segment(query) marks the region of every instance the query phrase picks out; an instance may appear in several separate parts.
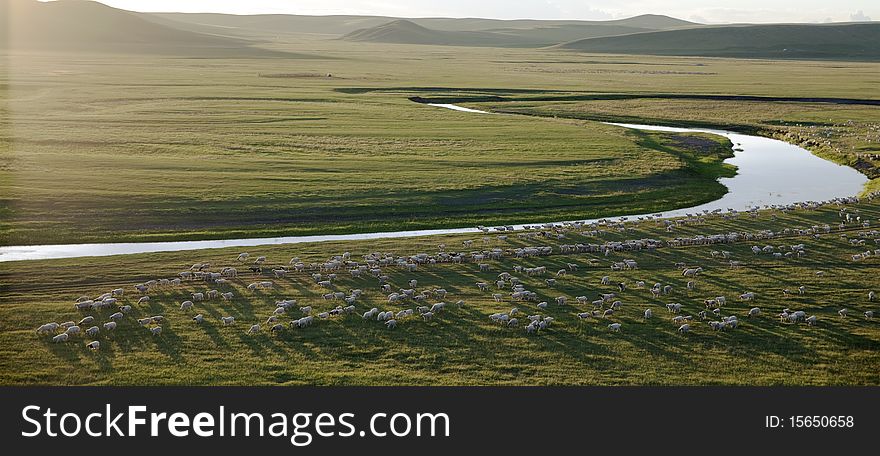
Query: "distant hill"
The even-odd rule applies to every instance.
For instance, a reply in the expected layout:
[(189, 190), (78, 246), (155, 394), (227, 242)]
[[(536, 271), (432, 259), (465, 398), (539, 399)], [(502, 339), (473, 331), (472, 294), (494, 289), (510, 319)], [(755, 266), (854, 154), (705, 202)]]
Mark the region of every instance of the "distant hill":
[[(544, 47), (578, 38), (609, 36), (658, 30), (662, 28), (687, 26), (695, 24), (663, 16), (639, 16), (639, 17), (613, 21), (547, 21), (525, 20), (508, 21), (477, 19), (432, 19), (396, 20), (376, 26), (355, 31), (343, 36), (342, 39), (350, 41), (411, 44), (514, 47)], [(457, 26), (459, 30), (448, 30)]]
[(871, 23), (741, 25), (701, 27), (639, 33), (616, 36), (589, 38), (561, 44), (558, 48), (590, 53), (605, 53), (748, 58), (857, 60), (880, 60), (880, 23)]
[[(175, 13), (154, 13), (144, 16), (149, 19), (169, 26), (205, 33), (218, 33), (251, 38), (282, 34), (319, 34), (359, 41), (419, 44), (443, 44), (473, 46), (543, 47), (587, 37), (606, 36), (698, 25), (690, 22), (659, 15), (646, 15), (609, 21), (535, 20), (506, 20), (471, 18), (425, 18), (407, 19), (379, 16), (362, 16), (238, 15)], [(446, 32), (452, 32), (463, 36), (453, 36)]]
[(198, 33), (170, 27), (146, 20), (138, 14), (114, 8), (95, 2), (84, 0), (62, 0), (44, 3), (33, 0), (4, 0), (4, 19), (0, 20), (0, 49), (27, 51), (104, 52), (160, 54), (201, 56), (244, 57), (279, 55), (284, 54), (253, 47), (254, 42), (237, 38)]

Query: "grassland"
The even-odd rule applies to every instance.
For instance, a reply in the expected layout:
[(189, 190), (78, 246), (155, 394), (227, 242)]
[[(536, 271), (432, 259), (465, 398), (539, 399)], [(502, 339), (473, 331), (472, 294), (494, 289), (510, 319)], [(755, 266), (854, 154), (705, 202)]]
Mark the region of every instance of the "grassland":
[[(853, 223), (840, 232), (838, 206), (819, 209), (761, 213), (760, 217), (714, 218), (682, 225), (670, 234), (657, 222), (627, 223), (625, 231), (608, 225), (595, 234), (565, 229), (565, 238), (507, 239), (476, 234), (393, 240), (250, 248), (252, 256), (267, 255), (267, 266), (280, 266), (295, 256), (307, 263), (320, 262), (348, 250), (356, 262), (366, 253), (387, 252), (399, 256), (435, 252), (441, 242), (451, 251), (543, 245), (554, 246), (553, 256), (487, 262), (493, 270), (481, 273), (475, 263), (424, 265), (411, 274), (398, 267), (384, 267), (393, 288), (405, 288), (409, 279), (418, 279), (418, 290), (442, 287), (449, 291), (446, 302), (465, 301), (463, 308), (452, 306), (428, 324), (417, 318), (402, 320), (394, 331), (356, 315), (332, 318), (301, 330), (288, 330), (278, 335), (245, 335), (248, 325), (267, 319), (277, 299), (292, 298), (323, 312), (338, 304), (325, 299), (308, 271), (277, 279), (274, 291), (249, 293), (246, 284), (271, 277), (246, 274), (219, 289), (237, 295), (231, 302), (212, 301), (198, 305), (194, 312), (181, 312), (178, 305), (192, 293), (213, 287), (200, 282), (185, 282), (182, 287), (151, 292), (152, 301), (138, 305), (131, 285), (155, 278), (172, 277), (195, 262), (211, 262), (213, 271), (236, 263), (239, 250), (230, 249), (64, 260), (4, 263), (0, 275), (0, 384), (125, 385), (181, 384), (296, 385), (520, 385), (723, 384), (746, 385), (880, 385), (880, 323), (862, 318), (864, 310), (877, 310), (878, 302), (867, 302), (867, 290), (880, 290), (880, 256), (853, 263), (850, 256), (866, 249), (848, 242), (867, 230)], [(541, 278), (515, 274), (543, 300), (616, 291), (616, 282), (624, 281), (631, 287), (619, 295), (624, 307), (608, 319), (581, 321), (575, 315), (591, 307), (571, 304), (540, 310), (532, 303), (494, 302), (490, 292), (478, 292), (475, 281), (493, 281), (497, 274), (521, 266), (546, 266), (552, 273), (572, 262), (582, 266), (550, 287)], [(80, 337), (67, 344), (53, 344), (33, 331), (39, 324), (83, 317), (71, 305), (80, 294), (93, 295), (121, 286), (129, 293), (122, 301), (136, 307), (115, 332), (100, 334), (101, 350), (91, 353)], [(701, 234), (806, 228), (827, 223), (835, 226), (833, 232), (822, 237), (783, 235), (775, 239), (715, 246), (665, 247), (650, 252), (561, 255), (557, 245), (646, 238), (667, 239)], [(713, 332), (705, 322), (693, 322), (690, 334), (679, 334), (664, 306), (671, 301), (684, 304), (683, 314), (694, 315), (704, 308), (702, 299), (725, 295), (729, 302), (722, 312), (740, 316), (741, 327), (727, 332)], [(374, 277), (355, 279), (342, 271), (332, 290), (364, 289), (364, 296), (356, 303), (358, 314), (374, 306), (395, 311), (415, 306), (411, 302), (389, 305)], [(526, 315), (540, 313), (557, 319), (548, 330), (529, 336), (521, 327), (504, 329), (490, 322), (488, 315), (516, 306)], [(751, 245), (788, 245), (806, 243), (807, 257), (780, 259), (751, 253)], [(820, 318), (816, 326), (782, 324), (774, 315), (784, 308), (801, 309)], [(133, 319), (158, 314), (166, 315), (162, 336), (153, 337)], [(678, 262), (704, 267), (695, 291), (688, 292)], [(634, 288), (637, 280), (673, 285), (673, 294), (655, 300), (646, 289)], [(880, 204), (876, 201), (851, 206), (849, 210), (873, 221), (880, 217)], [(608, 265), (627, 257), (637, 260), (640, 269), (613, 273)], [(736, 269), (710, 255), (712, 250), (727, 250), (744, 265)], [(755, 303), (741, 303), (735, 297), (746, 290), (758, 293)], [(762, 317), (750, 319), (743, 316), (752, 305), (763, 308)], [(218, 319), (226, 315), (236, 316), (237, 326), (223, 328)], [(782, 291), (804, 285), (807, 293), (784, 296)], [(620, 321), (623, 332), (613, 335), (605, 326)], [(208, 319), (200, 326), (189, 320), (196, 311)], [(641, 316), (645, 308), (652, 308), (656, 317), (645, 322)], [(600, 286), (600, 277), (610, 274), (612, 285)], [(839, 318), (838, 309), (848, 307), (851, 317)], [(467, 238), (475, 241), (474, 248), (461, 247)], [(103, 322), (110, 311), (95, 314)], [(284, 322), (299, 316), (295, 311)]]
[[(536, 113), (550, 117), (476, 116), (426, 107), (407, 101), (411, 96), (490, 96), (542, 98), (551, 93), (567, 97), (590, 93), (667, 94), (671, 93), (872, 98), (878, 66), (870, 63), (785, 62), (784, 67), (769, 61), (576, 55), (560, 51), (359, 44), (296, 37), (267, 46), (301, 59), (198, 59), (93, 55), (12, 54), (5, 57), (0, 96), (8, 120), (0, 138), (0, 245), (111, 241), (223, 238), (427, 228), (585, 218), (607, 214), (661, 211), (714, 199), (722, 190), (713, 179), (729, 170), (680, 159), (691, 152), (660, 146), (663, 142), (595, 122), (604, 119), (655, 122), (700, 122), (728, 128), (748, 128), (772, 135), (797, 134), (811, 149), (876, 176), (876, 160), (868, 158), (876, 146), (877, 107), (864, 106), (645, 99), (587, 102), (519, 101), (485, 105), (493, 109)], [(716, 152), (708, 160), (717, 164), (724, 155)]]

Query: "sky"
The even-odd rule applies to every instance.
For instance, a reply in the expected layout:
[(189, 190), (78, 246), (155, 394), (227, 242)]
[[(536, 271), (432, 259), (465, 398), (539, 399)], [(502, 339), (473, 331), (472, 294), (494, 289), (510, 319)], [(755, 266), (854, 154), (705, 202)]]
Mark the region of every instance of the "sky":
[(212, 12), (238, 14), (254, 14), (269, 13), (318, 15), (331, 14), (375, 15), (405, 17), (475, 17), (509, 19), (521, 18), (602, 20), (629, 17), (642, 14), (663, 14), (703, 23), (834, 22), (880, 20), (880, 0), (724, 0), (99, 0), (103, 3), (120, 8), (138, 11)]

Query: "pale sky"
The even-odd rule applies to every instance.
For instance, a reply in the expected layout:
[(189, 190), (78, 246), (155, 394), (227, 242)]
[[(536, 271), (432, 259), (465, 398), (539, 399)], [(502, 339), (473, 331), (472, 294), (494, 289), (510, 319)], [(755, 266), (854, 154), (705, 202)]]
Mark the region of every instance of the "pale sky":
[(279, 13), (316, 15), (337, 14), (376, 15), (406, 17), (478, 17), (508, 19), (523, 18), (546, 19), (575, 19), (596, 20), (628, 17), (645, 13), (663, 14), (694, 21), (708, 23), (753, 22), (827, 22), (880, 20), (880, 0), (614, 0), (100, 0), (109, 5), (130, 10), (145, 11), (212, 12), (239, 14)]

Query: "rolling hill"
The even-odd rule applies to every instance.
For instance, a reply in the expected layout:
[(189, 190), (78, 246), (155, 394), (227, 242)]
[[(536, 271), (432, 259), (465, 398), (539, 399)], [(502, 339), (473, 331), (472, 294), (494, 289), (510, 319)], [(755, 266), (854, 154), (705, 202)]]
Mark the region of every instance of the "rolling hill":
[(204, 33), (219, 33), (251, 38), (282, 34), (313, 34), (340, 37), (353, 41), (367, 41), (414, 44), (439, 44), (473, 46), (544, 47), (583, 38), (634, 33), (697, 25), (690, 22), (659, 15), (645, 15), (625, 19), (606, 21), (536, 20), (505, 20), (474, 18), (423, 18), (407, 19), (379, 16), (311, 16), (289, 15), (250, 15), (242, 16), (219, 14), (155, 13), (143, 17), (169, 26)]
[(138, 14), (110, 7), (96, 2), (84, 0), (62, 0), (44, 3), (33, 0), (4, 0), (4, 20), (0, 21), (0, 49), (19, 51), (105, 52), (132, 54), (145, 54), (237, 57), (280, 56), (285, 54), (254, 47), (255, 42), (232, 37), (199, 33), (170, 27), (146, 20)]
[(590, 53), (606, 53), (747, 58), (858, 60), (880, 60), (880, 23), (872, 23), (739, 25), (689, 28), (583, 39), (558, 45), (557, 48)]
[[(696, 24), (664, 16), (640, 16), (635, 18), (613, 21), (537, 21), (525, 20), (507, 21), (476, 19), (442, 19), (396, 20), (377, 26), (358, 30), (345, 35), (341, 38), (349, 41), (412, 44), (514, 47), (544, 47), (578, 38), (599, 37), (653, 31), (670, 27), (682, 27)], [(458, 26), (458, 31), (449, 29)]]

